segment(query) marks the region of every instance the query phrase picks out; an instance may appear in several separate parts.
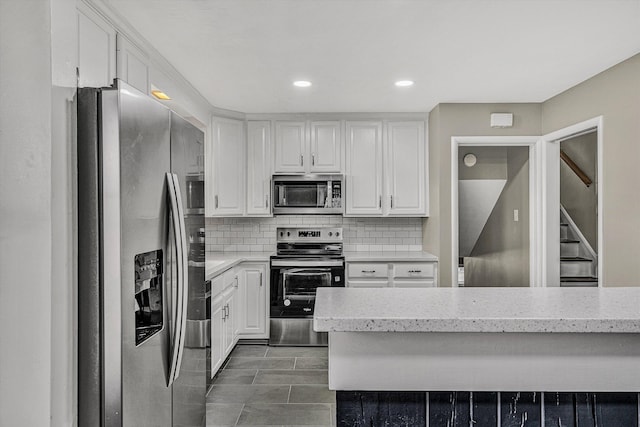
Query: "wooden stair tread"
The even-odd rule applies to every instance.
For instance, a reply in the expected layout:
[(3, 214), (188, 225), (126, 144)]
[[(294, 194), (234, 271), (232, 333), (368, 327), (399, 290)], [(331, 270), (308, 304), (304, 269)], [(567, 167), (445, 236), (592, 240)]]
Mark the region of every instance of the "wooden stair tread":
[(560, 260), (562, 261), (566, 261), (585, 262), (592, 262), (592, 260), (587, 258), (581, 257), (561, 257)]
[(587, 276), (561, 276), (560, 281), (563, 282), (597, 282), (598, 278), (597, 277)]
[(583, 282), (562, 282), (560, 283), (560, 287), (565, 287), (569, 288), (574, 287), (576, 288), (581, 287), (598, 287), (598, 285), (597, 281), (595, 282), (581, 281)]

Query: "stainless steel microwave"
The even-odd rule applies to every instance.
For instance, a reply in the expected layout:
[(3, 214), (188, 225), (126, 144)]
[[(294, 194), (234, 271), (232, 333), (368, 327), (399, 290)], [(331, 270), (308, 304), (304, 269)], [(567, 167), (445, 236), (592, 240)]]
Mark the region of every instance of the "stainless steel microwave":
[(344, 178), (342, 174), (306, 175), (274, 175), (272, 181), (273, 189), (272, 193), (273, 199), (273, 214), (277, 215), (288, 214), (344, 214)]

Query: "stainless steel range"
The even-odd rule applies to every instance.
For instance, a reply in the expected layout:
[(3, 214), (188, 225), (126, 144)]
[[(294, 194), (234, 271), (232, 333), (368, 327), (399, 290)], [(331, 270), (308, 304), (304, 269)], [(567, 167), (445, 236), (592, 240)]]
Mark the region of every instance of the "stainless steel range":
[(319, 227), (305, 227), (303, 228), (277, 228), (277, 255), (271, 257), (270, 339), (268, 344), (275, 345), (323, 346), (328, 344), (327, 333), (313, 332), (313, 317), (317, 287), (345, 287), (343, 245), (343, 235), (342, 228)]

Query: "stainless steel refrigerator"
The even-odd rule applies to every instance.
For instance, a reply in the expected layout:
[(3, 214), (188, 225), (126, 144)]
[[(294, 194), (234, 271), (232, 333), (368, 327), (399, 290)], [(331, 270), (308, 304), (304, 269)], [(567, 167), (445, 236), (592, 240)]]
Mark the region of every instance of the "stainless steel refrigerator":
[(117, 79), (112, 88), (84, 88), (78, 90), (78, 150), (78, 426), (126, 427), (201, 426), (205, 423), (207, 321), (204, 257), (204, 136), (202, 132), (158, 102)]

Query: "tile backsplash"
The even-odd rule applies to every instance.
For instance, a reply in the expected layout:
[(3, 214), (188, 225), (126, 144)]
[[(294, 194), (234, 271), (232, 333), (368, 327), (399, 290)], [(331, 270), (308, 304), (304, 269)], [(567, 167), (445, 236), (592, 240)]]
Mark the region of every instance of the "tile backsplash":
[(336, 215), (309, 215), (303, 216), (290, 215), (268, 218), (206, 218), (206, 250), (212, 252), (224, 252), (247, 251), (251, 252), (276, 251), (276, 227), (315, 226), (325, 226), (344, 227), (344, 251), (417, 251), (422, 250), (422, 218), (348, 218)]

